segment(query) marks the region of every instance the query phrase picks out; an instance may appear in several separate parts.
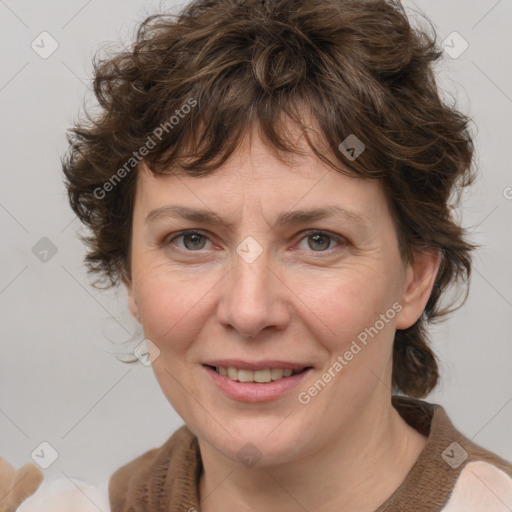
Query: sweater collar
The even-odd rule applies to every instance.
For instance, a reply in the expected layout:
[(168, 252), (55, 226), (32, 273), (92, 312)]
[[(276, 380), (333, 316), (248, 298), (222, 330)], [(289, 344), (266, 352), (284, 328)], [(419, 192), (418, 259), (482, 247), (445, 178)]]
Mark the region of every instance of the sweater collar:
[[(162, 447), (151, 450), (117, 470), (111, 477), (109, 483), (109, 494), (112, 512), (174, 512), (199, 511), (199, 480), (203, 469), (197, 437), (185, 426), (181, 426)], [(413, 509), (417, 512), (426, 512), (434, 510), (433, 505), (440, 506), (446, 502), (458, 474), (442, 459), (442, 453), (451, 442), (465, 438), (455, 429), (441, 406), (420, 400), (394, 394), (392, 404), (406, 422), (428, 438), (424, 449), (403, 482), (376, 512), (390, 512), (403, 509), (404, 502), (414, 504)]]

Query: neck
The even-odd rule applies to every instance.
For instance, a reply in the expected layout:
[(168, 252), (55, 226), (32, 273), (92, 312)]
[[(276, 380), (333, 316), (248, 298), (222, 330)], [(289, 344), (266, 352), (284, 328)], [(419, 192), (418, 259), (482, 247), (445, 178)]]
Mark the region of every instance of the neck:
[(199, 440), (204, 470), (201, 476), (199, 488), (202, 512), (219, 512), (223, 510), (256, 511), (280, 510), (284, 512), (315, 510), (319, 512), (356, 510), (372, 512), (388, 499), (403, 481), (426, 444), (426, 438), (407, 424), (392, 406), (389, 392), (386, 399), (379, 395), (360, 413), (352, 418), (342, 433), (335, 433), (331, 442), (325, 442), (323, 448), (312, 455), (293, 462), (276, 466), (246, 468), (222, 456), (212, 448)]

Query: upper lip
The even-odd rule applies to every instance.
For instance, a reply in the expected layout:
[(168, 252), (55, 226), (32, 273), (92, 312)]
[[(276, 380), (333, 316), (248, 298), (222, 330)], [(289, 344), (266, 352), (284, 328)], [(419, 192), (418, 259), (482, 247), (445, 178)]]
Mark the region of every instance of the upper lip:
[(265, 369), (274, 368), (300, 370), (312, 366), (311, 364), (306, 363), (277, 360), (264, 360), (255, 362), (251, 362), (237, 359), (224, 359), (220, 360), (212, 360), (202, 363), (207, 366), (242, 369), (255, 371)]

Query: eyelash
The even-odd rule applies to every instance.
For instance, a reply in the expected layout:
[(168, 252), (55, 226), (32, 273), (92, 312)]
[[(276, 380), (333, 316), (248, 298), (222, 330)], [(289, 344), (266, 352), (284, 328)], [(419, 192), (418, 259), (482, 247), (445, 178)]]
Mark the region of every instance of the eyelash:
[[(305, 232), (303, 237), (299, 241), (299, 242), (315, 235), (321, 235), (337, 242), (339, 247), (347, 246), (348, 242), (346, 239), (339, 235), (334, 234), (330, 232), (321, 230), (310, 230)], [(163, 242), (162, 245), (166, 247), (171, 245), (176, 240), (182, 238), (187, 235), (192, 235), (197, 234), (203, 236), (211, 242), (210, 238), (203, 232), (199, 230), (186, 230), (175, 234), (172, 238), (166, 237)], [(185, 249), (178, 247), (179, 251), (191, 254), (196, 253), (201, 253), (202, 249), (197, 250), (197, 251)], [(316, 251), (310, 250), (310, 252), (317, 253), (326, 253), (330, 255), (332, 252), (332, 248), (330, 247), (324, 250)]]

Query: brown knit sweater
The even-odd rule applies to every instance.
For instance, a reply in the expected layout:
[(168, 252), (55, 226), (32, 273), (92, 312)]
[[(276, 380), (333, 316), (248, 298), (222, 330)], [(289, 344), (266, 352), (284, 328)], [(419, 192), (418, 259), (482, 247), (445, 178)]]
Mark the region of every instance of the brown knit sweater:
[[(419, 400), (393, 395), (392, 404), (408, 424), (428, 437), (426, 446), (403, 482), (376, 512), (394, 512), (479, 511), (494, 512), (512, 510), (512, 464), (475, 444), (455, 429), (441, 406)], [(198, 486), (202, 468), (198, 440), (187, 427), (183, 426), (175, 432), (163, 446), (149, 451), (117, 470), (111, 477), (109, 483), (109, 494), (112, 512), (175, 512), (200, 511)]]

